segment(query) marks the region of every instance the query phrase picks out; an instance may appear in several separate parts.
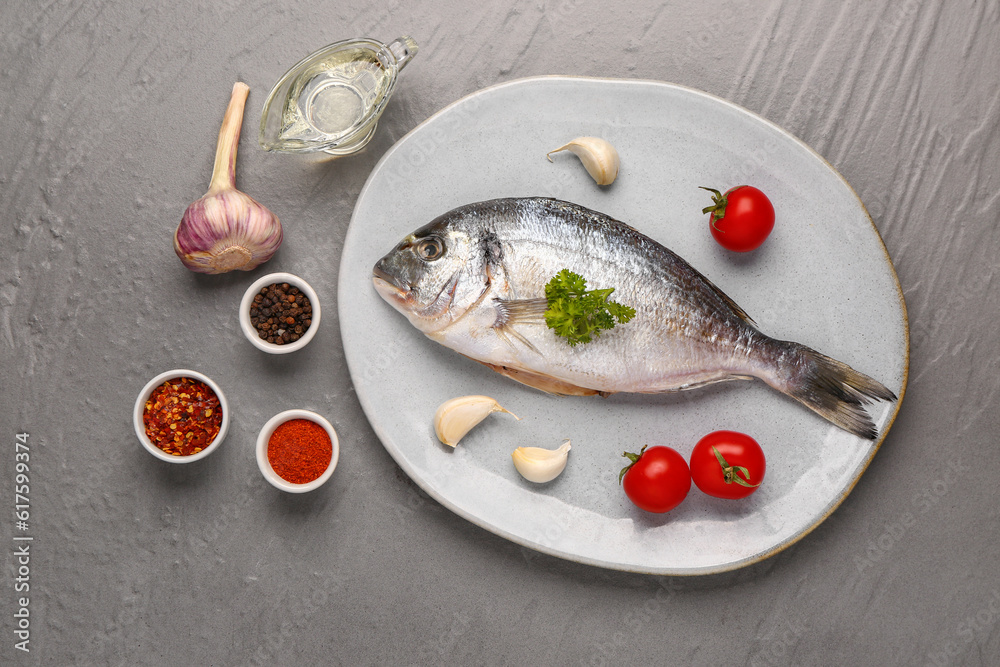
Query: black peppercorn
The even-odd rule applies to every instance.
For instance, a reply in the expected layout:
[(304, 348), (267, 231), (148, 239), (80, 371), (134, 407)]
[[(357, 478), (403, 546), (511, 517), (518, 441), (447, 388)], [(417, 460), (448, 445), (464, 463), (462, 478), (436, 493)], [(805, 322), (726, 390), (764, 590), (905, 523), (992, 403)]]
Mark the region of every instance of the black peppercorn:
[(312, 308), (308, 298), (296, 287), (291, 286), (287, 283), (279, 284), (275, 283), (262, 288), (255, 296), (249, 312), (252, 325), (262, 339), (272, 344), (281, 345), (299, 340), (311, 325)]

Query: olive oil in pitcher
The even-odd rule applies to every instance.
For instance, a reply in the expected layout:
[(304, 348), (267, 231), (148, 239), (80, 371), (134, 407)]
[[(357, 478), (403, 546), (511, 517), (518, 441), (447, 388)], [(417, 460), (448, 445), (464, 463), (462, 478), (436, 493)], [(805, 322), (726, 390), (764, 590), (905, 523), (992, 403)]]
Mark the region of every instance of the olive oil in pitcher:
[(265, 104), (261, 127), (260, 142), (265, 149), (287, 152), (305, 152), (324, 151), (337, 155), (344, 155), (361, 149), (373, 135), (378, 120), (393, 90), (398, 72), (417, 51), (416, 43), (405, 36), (387, 46), (370, 40), (356, 40), (334, 44), (308, 57), (293, 68), (276, 85)]

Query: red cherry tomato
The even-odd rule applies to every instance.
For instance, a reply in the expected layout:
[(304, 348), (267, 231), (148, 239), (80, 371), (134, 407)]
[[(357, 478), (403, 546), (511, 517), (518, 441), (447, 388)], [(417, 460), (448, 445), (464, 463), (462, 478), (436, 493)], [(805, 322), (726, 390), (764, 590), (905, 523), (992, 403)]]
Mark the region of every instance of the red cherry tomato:
[(742, 185), (730, 189), (723, 194), (712, 188), (702, 188), (712, 192), (714, 205), (704, 208), (702, 213), (710, 213), (710, 231), (718, 243), (728, 250), (739, 252), (746, 252), (759, 248), (774, 228), (775, 216), (773, 205), (763, 192), (752, 186)]
[(690, 467), (692, 478), (697, 487), (705, 493), (714, 497), (732, 499), (743, 498), (755, 492), (763, 480), (765, 472), (765, 457), (760, 445), (748, 435), (733, 431), (720, 430), (707, 435), (698, 442), (692, 451)]
[(632, 462), (621, 471), (620, 480), (626, 494), (635, 505), (648, 512), (664, 513), (674, 508), (682, 502), (690, 490), (691, 482), (690, 472), (686, 461), (676, 450), (663, 446), (656, 446), (648, 449), (644, 446), (638, 455), (626, 452), (622, 454)]

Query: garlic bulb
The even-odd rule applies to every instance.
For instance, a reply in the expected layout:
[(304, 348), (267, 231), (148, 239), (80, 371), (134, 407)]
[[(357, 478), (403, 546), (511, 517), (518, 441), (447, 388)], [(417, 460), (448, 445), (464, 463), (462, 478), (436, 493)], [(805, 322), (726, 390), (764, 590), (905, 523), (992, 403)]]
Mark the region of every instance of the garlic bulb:
[(549, 482), (561, 474), (566, 466), (571, 444), (570, 440), (566, 440), (559, 448), (552, 450), (536, 447), (520, 447), (514, 450), (511, 456), (515, 467), (522, 476), (529, 481), (539, 483)]
[(434, 419), (434, 426), (437, 437), (443, 444), (453, 447), (473, 428), (489, 415), (495, 412), (505, 412), (519, 419), (517, 416), (501, 407), (497, 401), (491, 397), (479, 395), (470, 395), (455, 398), (447, 401), (440, 405), (436, 412)]
[(589, 174), (600, 185), (608, 185), (614, 182), (618, 174), (620, 163), (619, 155), (614, 147), (606, 140), (594, 137), (580, 137), (559, 148), (549, 152), (546, 157), (552, 162), (551, 154), (567, 150), (578, 156)]
[(249, 271), (271, 258), (281, 244), (283, 236), (280, 222), (272, 212), (249, 196), (235, 188), (235, 163), (245, 104), (250, 89), (243, 82), (237, 82), (234, 87), (219, 135), (212, 179), (207, 193), (187, 208), (174, 235), (174, 250), (188, 269), (200, 273), (219, 274), (237, 269)]

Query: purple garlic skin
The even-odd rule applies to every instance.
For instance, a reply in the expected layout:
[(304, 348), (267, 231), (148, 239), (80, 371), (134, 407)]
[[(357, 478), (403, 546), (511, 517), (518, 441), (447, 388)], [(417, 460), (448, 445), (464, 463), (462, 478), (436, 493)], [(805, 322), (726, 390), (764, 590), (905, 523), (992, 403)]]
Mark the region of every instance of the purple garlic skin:
[(229, 104), (219, 134), (212, 179), (207, 193), (188, 207), (174, 235), (174, 250), (184, 265), (193, 272), (216, 274), (237, 270), (252, 270), (272, 257), (282, 243), (283, 234), (280, 222), (272, 212), (248, 195), (235, 188), (235, 163), (244, 110), (249, 89), (243, 82), (237, 82), (234, 86)]
[(283, 233), (280, 221), (265, 207), (248, 195), (237, 190), (229, 190), (206, 195), (190, 205), (184, 214), (174, 236), (174, 249), (183, 264), (196, 273), (217, 274), (237, 270), (252, 270), (272, 257), (283, 242)]

